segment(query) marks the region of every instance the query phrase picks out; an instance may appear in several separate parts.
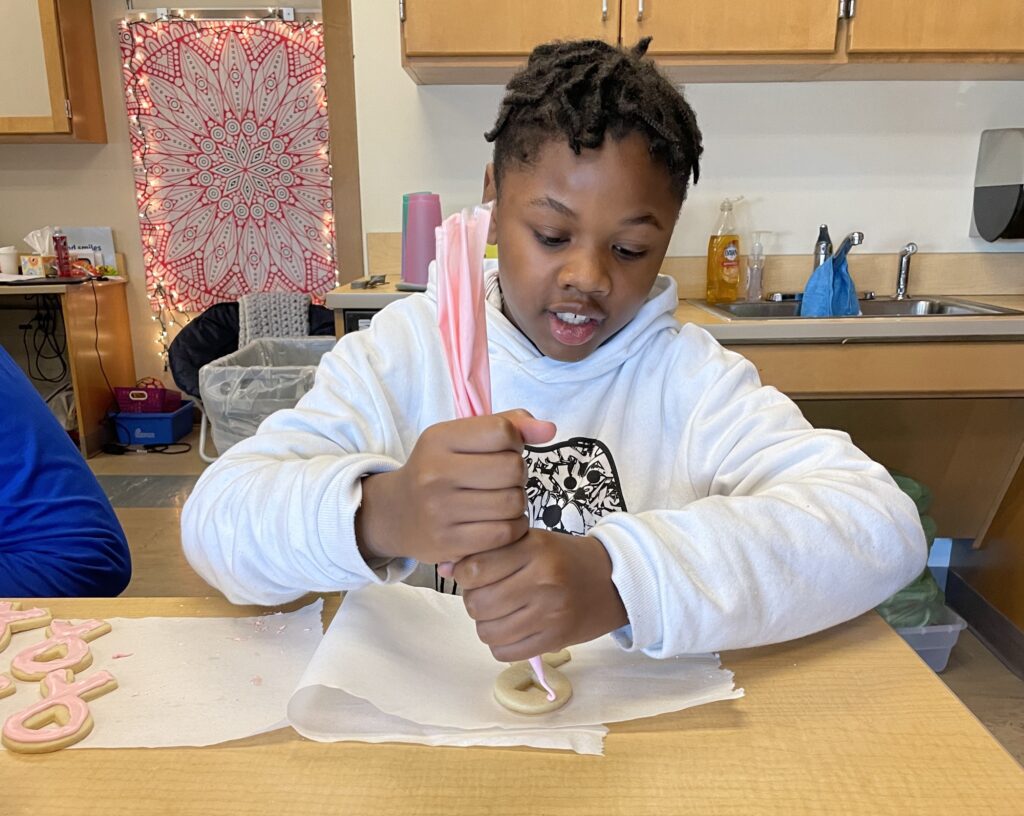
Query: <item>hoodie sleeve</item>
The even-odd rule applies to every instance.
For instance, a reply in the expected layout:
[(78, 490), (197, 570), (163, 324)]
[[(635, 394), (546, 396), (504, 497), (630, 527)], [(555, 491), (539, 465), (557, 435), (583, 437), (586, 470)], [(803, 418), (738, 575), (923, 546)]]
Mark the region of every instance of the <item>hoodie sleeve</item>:
[(7, 353), (0, 346), (0, 391), (6, 402), (6, 416), (0, 426), (0, 597), (116, 596), (126, 588), (131, 575), (131, 560), (126, 536), (102, 488), (86, 462), (44, 402)]
[[(368, 584), (399, 581), (414, 569), (415, 562), (403, 559), (367, 564), (359, 553), (354, 531), (354, 518), (362, 498), (361, 481), (364, 476), (396, 469), (407, 459), (403, 418), (417, 409), (402, 402), (408, 394), (387, 386), (410, 361), (395, 353), (389, 359), (379, 350), (387, 345), (389, 327), (392, 339), (409, 330), (387, 310), (376, 317), (370, 329), (347, 337), (320, 361), (313, 389), (293, 409), (280, 411), (265, 419), (256, 435), (235, 445), (205, 471), (185, 505), (182, 516), (182, 537), (185, 556), (196, 571), (234, 603), (280, 604), (310, 592), (354, 589)], [(407, 358), (414, 357), (417, 346), (410, 338)]]
[(910, 582), (925, 567), (926, 545), (917, 510), (881, 466), (859, 451), (844, 433), (812, 429), (793, 402), (773, 388), (761, 386), (754, 365), (740, 356), (723, 350), (708, 338), (708, 355), (698, 374), (704, 394), (690, 411), (680, 439), (681, 471), (698, 499), (682, 507), (609, 515), (589, 531), (609, 550), (614, 578), (631, 624), (614, 634), (622, 647), (660, 657), (757, 646), (796, 638), (837, 624), (869, 610)]

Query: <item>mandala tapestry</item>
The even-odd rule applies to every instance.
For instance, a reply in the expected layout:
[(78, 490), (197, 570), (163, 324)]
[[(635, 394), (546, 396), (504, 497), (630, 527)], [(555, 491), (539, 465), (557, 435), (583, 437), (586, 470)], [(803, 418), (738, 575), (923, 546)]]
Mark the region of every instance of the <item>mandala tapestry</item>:
[(322, 24), (201, 20), (138, 22), (122, 26), (120, 42), (147, 286), (156, 309), (165, 305), (191, 312), (253, 292), (292, 291), (320, 294), (336, 285)]

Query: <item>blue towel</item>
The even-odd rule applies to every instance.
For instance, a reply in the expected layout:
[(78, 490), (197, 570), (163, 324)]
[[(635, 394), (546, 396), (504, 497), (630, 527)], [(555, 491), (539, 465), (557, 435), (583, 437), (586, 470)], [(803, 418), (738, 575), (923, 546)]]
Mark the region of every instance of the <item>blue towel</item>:
[(846, 253), (838, 254), (828, 259), (812, 273), (805, 287), (799, 313), (801, 317), (822, 317), (859, 315), (860, 311), (854, 283), (848, 271)]

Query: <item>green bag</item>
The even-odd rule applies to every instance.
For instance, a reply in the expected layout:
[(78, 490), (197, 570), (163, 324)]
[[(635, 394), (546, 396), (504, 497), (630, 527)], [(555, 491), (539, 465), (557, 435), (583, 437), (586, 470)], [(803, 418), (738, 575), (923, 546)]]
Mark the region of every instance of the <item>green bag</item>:
[(905, 475), (893, 471), (889, 471), (890, 475), (901, 490), (911, 497), (917, 507), (919, 513), (923, 515), (929, 511), (933, 499), (931, 491), (924, 485), (917, 481)]
[(943, 621), (945, 614), (944, 594), (927, 567), (918, 578), (877, 607), (876, 611), (894, 628), (924, 626)]

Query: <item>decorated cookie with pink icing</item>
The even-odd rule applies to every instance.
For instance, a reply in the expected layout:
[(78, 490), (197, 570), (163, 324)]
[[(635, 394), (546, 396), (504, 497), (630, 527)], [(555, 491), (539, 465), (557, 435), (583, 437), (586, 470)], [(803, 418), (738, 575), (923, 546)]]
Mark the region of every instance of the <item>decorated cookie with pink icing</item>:
[(556, 668), (570, 661), (571, 657), (568, 650), (541, 656), (545, 667), (546, 680), (537, 674), (529, 661), (522, 661), (512, 664), (500, 674), (495, 683), (494, 698), (505, 708), (518, 714), (535, 715), (550, 713), (565, 705), (572, 696), (572, 686), (569, 679)]
[(76, 680), (71, 670), (48, 673), (41, 682), (42, 699), (24, 710), (10, 716), (4, 724), (0, 737), (4, 746), (10, 750), (23, 753), (44, 753), (59, 750), (79, 742), (91, 733), (94, 723), (87, 702), (117, 689), (117, 682), (109, 672), (100, 671), (87, 678)]
[(10, 676), (4, 673), (0, 673), (0, 700), (15, 693), (16, 688)]
[(41, 680), (51, 672), (69, 670), (76, 673), (88, 668), (92, 662), (92, 655), (87, 643), (111, 631), (110, 624), (102, 620), (90, 619), (76, 624), (66, 620), (53, 620), (47, 630), (48, 639), (27, 648), (16, 655), (11, 661), (11, 672), (16, 679), (27, 681)]
[(22, 609), (20, 602), (6, 601), (0, 601), (0, 653), (9, 645), (13, 633), (43, 627), (51, 622), (51, 615), (48, 609), (38, 608)]

